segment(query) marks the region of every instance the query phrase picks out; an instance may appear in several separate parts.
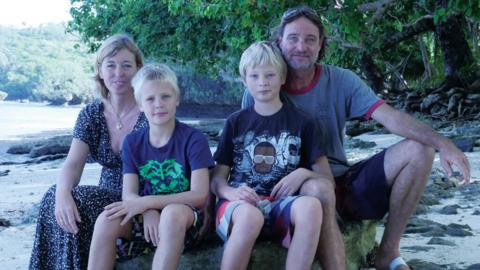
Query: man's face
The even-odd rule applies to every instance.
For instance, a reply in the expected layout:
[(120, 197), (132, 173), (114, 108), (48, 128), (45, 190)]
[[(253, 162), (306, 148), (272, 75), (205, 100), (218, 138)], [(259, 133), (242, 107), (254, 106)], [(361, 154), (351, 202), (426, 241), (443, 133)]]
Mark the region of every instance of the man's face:
[(305, 17), (301, 17), (296, 20), (285, 25), (283, 36), (279, 38), (279, 44), (283, 54), (290, 68), (297, 70), (305, 70), (314, 67), (316, 61), (324, 38), (320, 38), (319, 30), (316, 25), (306, 18)]

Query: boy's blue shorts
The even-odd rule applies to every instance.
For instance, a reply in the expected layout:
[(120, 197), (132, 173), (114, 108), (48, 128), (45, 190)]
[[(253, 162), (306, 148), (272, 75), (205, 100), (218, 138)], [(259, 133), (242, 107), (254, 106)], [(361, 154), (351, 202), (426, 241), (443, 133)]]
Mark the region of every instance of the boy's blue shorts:
[(342, 176), (336, 178), (336, 186), (337, 210), (342, 219), (349, 221), (353, 221), (373, 219), (376, 220), (382, 219), (389, 210), (389, 200), (391, 192), (391, 188), (387, 184), (384, 167), (384, 159), (386, 150), (383, 151), (368, 159), (355, 164)]

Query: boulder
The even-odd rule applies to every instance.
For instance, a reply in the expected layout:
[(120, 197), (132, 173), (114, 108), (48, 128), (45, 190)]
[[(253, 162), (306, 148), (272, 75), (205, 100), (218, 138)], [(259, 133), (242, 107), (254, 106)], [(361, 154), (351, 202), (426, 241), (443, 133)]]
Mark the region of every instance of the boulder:
[(47, 155), (66, 154), (68, 153), (72, 139), (72, 135), (66, 135), (62, 136), (56, 136), (51, 138), (47, 140), (43, 143), (34, 147), (30, 152), (30, 158), (34, 158)]
[[(347, 254), (347, 269), (354, 270), (367, 266), (367, 255), (373, 250), (375, 243), (376, 221), (363, 221), (365, 222), (350, 223), (343, 227), (344, 234), (344, 238)], [(214, 236), (205, 240), (202, 244), (191, 251), (185, 252), (181, 257), (178, 269), (202, 270), (215, 269), (219, 269), (223, 250), (222, 244), (218, 238)], [(278, 244), (265, 240), (261, 240), (256, 243), (254, 247), (248, 269), (283, 269), (286, 261), (287, 250), (283, 248)], [(135, 269), (139, 270), (144, 269), (151, 269), (153, 254), (149, 254), (124, 262), (117, 264), (115, 269), (120, 270)], [(321, 269), (317, 261), (311, 269)]]

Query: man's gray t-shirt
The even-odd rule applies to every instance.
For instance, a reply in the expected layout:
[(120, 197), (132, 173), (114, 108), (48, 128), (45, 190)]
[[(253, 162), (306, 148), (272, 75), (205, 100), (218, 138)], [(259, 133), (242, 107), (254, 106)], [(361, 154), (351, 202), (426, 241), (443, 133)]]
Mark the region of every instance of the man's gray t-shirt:
[[(320, 125), (321, 129), (320, 139), (326, 152), (333, 175), (336, 177), (343, 175), (349, 168), (345, 152), (343, 146), (343, 141), (346, 121), (353, 118), (364, 117), (369, 118), (371, 114), (383, 101), (355, 74), (352, 71), (329, 65), (317, 65), (316, 70), (315, 78), (305, 89), (282, 91), (283, 98), (287, 103), (291, 102), (304, 111), (314, 116)], [(246, 90), (242, 102), (242, 109), (254, 103), (253, 98)]]

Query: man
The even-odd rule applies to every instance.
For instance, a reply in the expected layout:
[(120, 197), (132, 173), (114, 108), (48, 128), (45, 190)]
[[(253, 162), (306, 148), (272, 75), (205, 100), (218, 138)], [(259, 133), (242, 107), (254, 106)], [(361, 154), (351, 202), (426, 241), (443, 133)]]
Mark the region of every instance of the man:
[[(399, 243), (404, 230), (426, 185), (433, 161), (435, 149), (439, 151), (441, 163), (446, 172), (451, 176), (453, 164), (459, 170), (466, 184), (470, 179), (470, 165), (466, 156), (450, 141), (412, 117), (393, 108), (377, 97), (371, 89), (351, 71), (332, 66), (315, 63), (323, 57), (325, 49), (325, 37), (324, 28), (317, 13), (309, 7), (303, 6), (287, 10), (283, 15), (277, 33), (277, 42), (288, 65), (288, 73), (286, 82), (282, 90), (285, 98), (315, 117), (321, 126), (321, 139), (325, 146), (330, 165), (335, 178), (335, 183), (310, 183), (302, 189), (303, 193), (317, 196), (322, 202), (322, 206), (335, 205), (341, 217), (346, 220), (380, 219), (388, 212), (388, 218), (375, 261), (376, 269), (410, 269), (400, 256)], [(361, 116), (378, 121), (392, 133), (407, 138), (369, 159), (349, 167), (343, 147), (343, 131), (347, 120)], [(331, 269), (345, 258), (345, 252), (341, 235), (335, 220), (335, 207), (327, 207), (324, 211), (324, 221), (319, 244), (318, 253), (323, 269)], [(245, 93), (242, 108), (252, 103), (252, 98)], [(336, 197), (331, 195), (335, 185)]]

